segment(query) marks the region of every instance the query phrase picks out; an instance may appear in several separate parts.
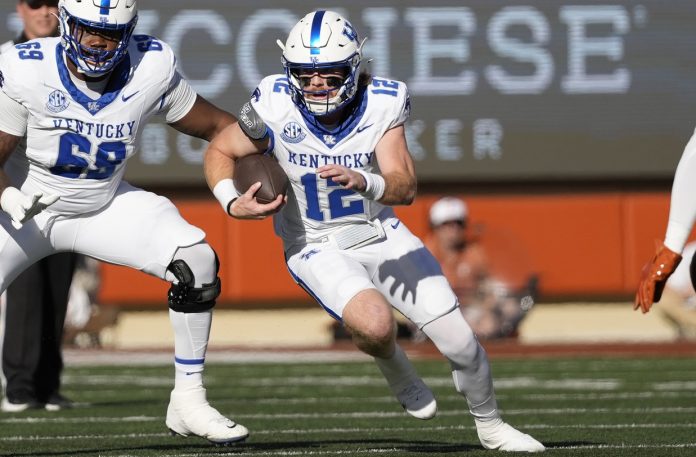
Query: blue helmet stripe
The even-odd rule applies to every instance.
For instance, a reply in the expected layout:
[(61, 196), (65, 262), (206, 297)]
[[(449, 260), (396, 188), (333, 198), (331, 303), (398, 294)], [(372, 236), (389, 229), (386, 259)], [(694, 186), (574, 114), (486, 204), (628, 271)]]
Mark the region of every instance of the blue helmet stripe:
[(111, 0), (101, 0), (100, 9), (100, 14), (103, 15), (109, 15), (111, 4)]
[(310, 41), (311, 55), (317, 55), (321, 52), (319, 47), (321, 43), (320, 36), (322, 21), (325, 11), (321, 10), (315, 13), (312, 23), (311, 30)]

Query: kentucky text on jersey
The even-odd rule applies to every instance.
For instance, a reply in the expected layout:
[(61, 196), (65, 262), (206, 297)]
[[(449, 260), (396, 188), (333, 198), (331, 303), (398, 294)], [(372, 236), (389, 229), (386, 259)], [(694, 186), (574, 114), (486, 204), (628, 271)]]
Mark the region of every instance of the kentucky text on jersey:
[(121, 139), (129, 136), (133, 136), (133, 131), (136, 121), (130, 121), (123, 123), (114, 124), (106, 123), (97, 123), (81, 121), (76, 119), (53, 119), (54, 127), (58, 129), (65, 129), (90, 136), (95, 136), (96, 138)]
[(350, 168), (362, 168), (368, 165), (374, 155), (374, 152), (366, 153), (356, 153), (332, 156), (320, 154), (314, 154), (298, 153), (289, 151), (288, 162), (300, 166), (312, 168), (316, 168), (323, 165), (332, 164), (338, 164)]

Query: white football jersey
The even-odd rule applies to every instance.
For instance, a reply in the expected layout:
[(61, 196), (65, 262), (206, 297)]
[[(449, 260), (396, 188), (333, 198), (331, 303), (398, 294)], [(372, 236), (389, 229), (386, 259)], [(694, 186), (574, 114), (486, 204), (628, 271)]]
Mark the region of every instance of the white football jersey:
[(375, 218), (384, 208), (383, 204), (366, 199), (359, 194), (318, 176), (316, 169), (320, 166), (333, 163), (368, 172), (379, 172), (375, 154), (375, 147), (386, 131), (404, 123), (410, 114), (410, 101), (405, 83), (375, 77), (368, 87), (358, 93), (357, 107), (352, 115), (336, 128), (327, 130), (317, 125), (313, 118), (306, 119), (291, 99), (287, 78), (283, 75), (273, 75), (264, 78), (252, 96), (252, 104), (271, 132), (271, 150), (288, 176), (291, 184), (287, 204), (274, 218), (275, 232), (284, 240), (286, 248), (293, 245), (317, 242), (331, 232), (351, 224), (358, 224)]
[(14, 46), (0, 55), (0, 85), (5, 93), (29, 111), (25, 132), (15, 132), (16, 126), (0, 119), (0, 129), (13, 134), (26, 134), (27, 142), (11, 155), (4, 168), (14, 184), (26, 193), (40, 192), (60, 195), (60, 199), (47, 210), (64, 215), (76, 215), (98, 210), (111, 200), (123, 176), (126, 160), (136, 152), (140, 132), (152, 114), (176, 112), (180, 119), (195, 102), (195, 93), (182, 97), (172, 97), (172, 91), (182, 81), (176, 69), (176, 59), (169, 46), (153, 37), (145, 35), (134, 35), (130, 41), (127, 56), (115, 67), (101, 97), (93, 99), (78, 88), (70, 77), (59, 38), (38, 39)]

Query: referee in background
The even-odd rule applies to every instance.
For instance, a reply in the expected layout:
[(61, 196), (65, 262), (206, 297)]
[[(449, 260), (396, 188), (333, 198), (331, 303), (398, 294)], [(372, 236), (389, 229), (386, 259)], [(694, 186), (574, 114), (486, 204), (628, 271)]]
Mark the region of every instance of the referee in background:
[[(0, 407), (3, 412), (18, 412), (30, 409), (44, 408), (48, 410), (55, 411), (72, 406), (72, 402), (60, 394), (60, 380), (63, 364), (61, 349), (64, 322), (71, 282), (77, 257), (74, 253), (60, 253), (40, 260), (15, 279), (6, 291), (2, 316), (3, 321), (2, 368), (5, 387), (5, 394)], [(58, 35), (58, 0), (19, 0), (16, 7), (19, 16), (23, 22), (23, 30), (16, 39), (0, 45), (0, 52), (9, 52), (14, 45), (38, 38)]]

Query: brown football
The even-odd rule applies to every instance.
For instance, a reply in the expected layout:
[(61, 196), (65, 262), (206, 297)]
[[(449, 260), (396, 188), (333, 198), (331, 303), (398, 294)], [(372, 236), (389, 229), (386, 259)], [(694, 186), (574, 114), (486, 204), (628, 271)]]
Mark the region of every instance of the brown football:
[(268, 155), (258, 154), (251, 154), (236, 160), (235, 165), (233, 181), (236, 189), (239, 193), (245, 193), (250, 186), (257, 182), (261, 182), (262, 185), (255, 195), (258, 202), (264, 204), (272, 202), (279, 195), (286, 195), (289, 183), (288, 178), (284, 171), (275, 158)]

